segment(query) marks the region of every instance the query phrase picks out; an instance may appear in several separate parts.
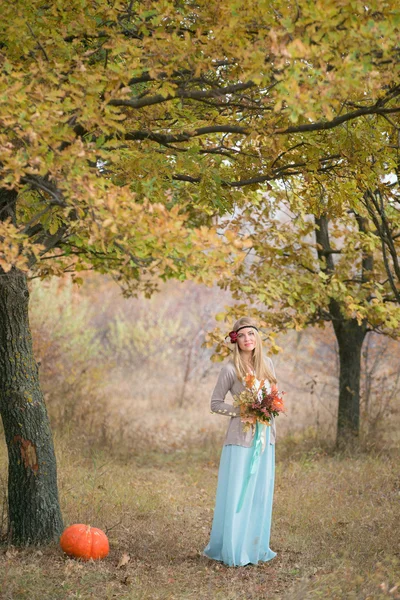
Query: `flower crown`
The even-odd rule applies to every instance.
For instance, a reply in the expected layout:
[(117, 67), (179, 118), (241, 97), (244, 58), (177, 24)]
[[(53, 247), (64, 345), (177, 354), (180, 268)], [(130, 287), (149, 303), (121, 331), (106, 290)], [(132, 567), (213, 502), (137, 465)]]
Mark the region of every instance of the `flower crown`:
[(258, 331), (258, 329), (256, 326), (250, 325), (245, 325), (240, 327), (236, 330), (229, 332), (230, 342), (233, 343), (237, 343), (238, 333), (241, 329), (248, 328), (252, 328)]

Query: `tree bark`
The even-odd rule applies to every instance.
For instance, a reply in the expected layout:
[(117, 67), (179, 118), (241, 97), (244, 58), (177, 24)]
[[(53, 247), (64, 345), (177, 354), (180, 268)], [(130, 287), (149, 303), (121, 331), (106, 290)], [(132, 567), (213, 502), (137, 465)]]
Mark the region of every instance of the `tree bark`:
[(366, 325), (358, 323), (356, 319), (347, 320), (333, 321), (333, 325), (338, 343), (339, 351), (339, 363), (340, 367), (339, 378), (339, 396), (337, 426), (337, 445), (340, 447), (345, 446), (357, 439), (359, 434), (360, 414), (360, 390), (361, 368), (361, 352), (364, 339), (367, 331)]
[[(29, 293), (25, 274), (14, 268), (7, 272), (0, 268), (0, 411), (3, 423), (9, 458), (8, 480), (9, 541), (17, 545), (45, 543), (58, 537), (62, 531), (63, 525), (58, 498), (56, 467), (56, 462), (49, 420), (40, 387), (37, 363), (34, 359), (28, 314)], [(0, 219), (4, 217), (5, 210), (1, 213), (2, 206), (8, 212), (12, 203), (11, 193), (0, 194)]]

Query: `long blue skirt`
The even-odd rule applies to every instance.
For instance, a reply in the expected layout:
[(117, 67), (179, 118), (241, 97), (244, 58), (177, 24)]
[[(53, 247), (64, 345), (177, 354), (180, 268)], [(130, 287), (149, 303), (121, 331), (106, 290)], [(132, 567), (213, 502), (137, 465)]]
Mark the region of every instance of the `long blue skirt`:
[(210, 540), (204, 551), (205, 556), (220, 561), (230, 566), (240, 566), (268, 561), (277, 555), (269, 548), (274, 484), (275, 460), (275, 446), (269, 443), (270, 435), (270, 428), (266, 426), (266, 445), (254, 469), (254, 459), (255, 443), (249, 448), (233, 445), (225, 445), (222, 450), (218, 478), (216, 501)]

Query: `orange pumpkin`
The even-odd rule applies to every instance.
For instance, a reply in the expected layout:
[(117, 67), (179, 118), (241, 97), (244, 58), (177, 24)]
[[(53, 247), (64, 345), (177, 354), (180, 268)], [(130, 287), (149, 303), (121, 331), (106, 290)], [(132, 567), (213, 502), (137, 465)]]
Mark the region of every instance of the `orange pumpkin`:
[(88, 560), (92, 559), (96, 560), (101, 559), (107, 556), (109, 552), (109, 544), (107, 536), (102, 530), (83, 524), (74, 524), (65, 529), (60, 538), (60, 544), (62, 549), (66, 554), (75, 558), (80, 558), (84, 560)]

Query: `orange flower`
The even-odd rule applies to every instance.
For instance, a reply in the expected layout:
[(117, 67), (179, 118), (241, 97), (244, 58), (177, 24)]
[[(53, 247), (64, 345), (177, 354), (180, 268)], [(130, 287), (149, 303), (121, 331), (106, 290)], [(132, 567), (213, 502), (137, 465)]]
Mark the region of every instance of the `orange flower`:
[(283, 399), (278, 397), (274, 399), (271, 405), (271, 410), (275, 410), (281, 412), (284, 410), (284, 406)]
[(246, 375), (245, 378), (246, 387), (250, 389), (254, 386), (255, 380), (256, 379), (254, 375), (249, 373), (249, 374)]

